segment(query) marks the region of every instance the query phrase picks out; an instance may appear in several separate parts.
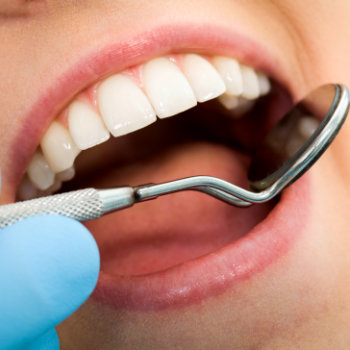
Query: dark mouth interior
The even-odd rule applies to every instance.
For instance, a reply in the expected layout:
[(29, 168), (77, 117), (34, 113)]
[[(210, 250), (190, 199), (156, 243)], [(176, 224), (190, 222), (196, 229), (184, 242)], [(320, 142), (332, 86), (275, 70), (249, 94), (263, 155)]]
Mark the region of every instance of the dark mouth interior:
[[(270, 129), (291, 106), (291, 100), (285, 90), (275, 84), (269, 95), (257, 101), (254, 108), (246, 115), (238, 119), (227, 116), (228, 112), (215, 100), (202, 104), (180, 115), (158, 121), (152, 125), (128, 135), (112, 139), (104, 144), (84, 152), (78, 157), (76, 164), (77, 173), (74, 179), (63, 186), (62, 192), (89, 187), (102, 188), (129, 185), (134, 186), (151, 182), (156, 183), (194, 175), (208, 175), (223, 178), (242, 187), (249, 188), (247, 174), (252, 152)], [(139, 276), (158, 272), (218, 250), (243, 236), (266, 217), (278, 200), (244, 209), (230, 206), (201, 193), (189, 192), (182, 192), (135, 205), (129, 209), (120, 211), (85, 224), (94, 235), (101, 253), (101, 267), (104, 272), (113, 275)]]
[[(195, 108), (172, 117), (160, 120), (146, 128), (118, 138), (112, 138), (107, 142), (81, 153), (76, 162), (76, 175), (74, 179), (64, 184), (60, 192), (65, 192), (82, 188), (93, 186), (94, 180), (110, 168), (125, 167), (132, 168), (135, 163), (151, 161), (154, 155), (165, 154), (172, 149), (189, 142), (208, 142), (233, 148), (250, 157), (252, 153), (262, 141), (266, 135), (276, 123), (292, 105), (290, 95), (281, 87), (275, 83), (270, 94), (257, 100), (252, 110), (242, 117), (238, 118), (231, 117), (232, 112), (227, 110), (216, 100), (198, 104)], [(198, 172), (191, 175), (208, 175), (215, 176), (215, 174), (205, 174), (198, 168)], [(130, 184), (123, 182), (114, 184), (116, 186)], [(148, 183), (147, 179), (142, 183)], [(129, 185), (140, 185), (135, 183)], [(173, 179), (163, 179), (168, 181)]]

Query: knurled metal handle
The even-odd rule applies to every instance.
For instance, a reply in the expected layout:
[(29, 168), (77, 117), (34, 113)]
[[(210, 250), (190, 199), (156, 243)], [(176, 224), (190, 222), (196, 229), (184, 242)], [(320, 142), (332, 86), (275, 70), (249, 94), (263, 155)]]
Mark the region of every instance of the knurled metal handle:
[(0, 206), (0, 228), (10, 225), (29, 216), (44, 214), (54, 214), (66, 216), (75, 219), (79, 221), (83, 221), (99, 217), (102, 215), (103, 204), (99, 194), (98, 190), (91, 188), (82, 190), (74, 191), (56, 195), (16, 203), (16, 206), (8, 205)]

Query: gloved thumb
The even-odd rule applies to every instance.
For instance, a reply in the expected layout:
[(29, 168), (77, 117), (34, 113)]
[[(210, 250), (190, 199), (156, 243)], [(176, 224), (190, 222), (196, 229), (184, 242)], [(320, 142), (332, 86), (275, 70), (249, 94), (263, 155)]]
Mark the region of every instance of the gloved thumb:
[(68, 218), (54, 215), (43, 215), (25, 219), (1, 230), (0, 233), (0, 349), (7, 349), (17, 348), (33, 341), (44, 334), (54, 334), (52, 328), (73, 313), (87, 298), (93, 290), (97, 281), (99, 270), (99, 255), (97, 246), (92, 236), (85, 227), (78, 222)]

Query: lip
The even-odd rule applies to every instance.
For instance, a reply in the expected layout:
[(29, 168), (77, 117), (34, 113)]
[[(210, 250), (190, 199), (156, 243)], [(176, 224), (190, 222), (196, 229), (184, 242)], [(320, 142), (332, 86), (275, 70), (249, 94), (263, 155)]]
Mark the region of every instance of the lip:
[(242, 237), (215, 252), (154, 274), (132, 277), (112, 276), (101, 272), (97, 286), (92, 296), (94, 301), (120, 309), (144, 311), (156, 311), (166, 309), (182, 308), (192, 304), (200, 303), (204, 299), (222, 294), (228, 289), (249, 279), (266, 269), (270, 265), (276, 262), (291, 250), (295, 243), (301, 236), (307, 223), (312, 202), (312, 197), (310, 187), (310, 179), (309, 175), (305, 175), (283, 192), (280, 200), (267, 217), (248, 233)]
[(22, 120), (20, 129), (12, 143), (9, 158), (14, 160), (7, 168), (7, 172), (3, 174), (4, 188), (3, 194), (7, 202), (14, 201), (15, 191), (34, 152), (42, 136), (50, 123), (75, 95), (96, 81), (108, 75), (145, 61), (150, 58), (169, 53), (186, 52), (227, 55), (235, 58), (244, 63), (262, 71), (292, 92), (291, 82), (282, 61), (267, 50), (267, 48), (244, 34), (234, 30), (210, 24), (200, 24), (182, 23), (165, 26), (161, 26), (139, 33), (130, 38), (125, 38), (121, 41), (111, 43), (102, 47), (96, 47), (87, 52), (74, 64), (66, 68), (56, 79), (52, 79), (42, 91), (44, 91), (32, 105)]
[[(22, 120), (21, 128), (13, 141), (9, 158), (15, 160), (8, 168), (3, 180), (9, 189), (5, 196), (7, 201), (14, 200), (16, 188), (43, 134), (51, 122), (76, 94), (101, 78), (157, 56), (169, 53), (190, 52), (231, 56), (246, 64), (262, 71), (293, 93), (292, 82), (282, 61), (271, 53), (267, 48), (244, 34), (227, 28), (208, 24), (193, 24), (186, 23), (173, 25), (156, 27), (117, 42), (113, 42), (102, 47), (96, 47), (87, 52), (73, 65), (67, 67), (56, 79), (52, 79), (44, 91), (33, 104)], [(198, 302), (204, 298), (222, 293), (239, 282), (246, 280), (263, 270), (289, 251), (302, 232), (303, 226), (307, 220), (311, 199), (308, 176), (305, 176), (284, 192), (279, 202), (269, 215), (248, 234), (216, 252), (159, 273), (142, 277), (114, 277), (101, 273), (97, 287), (92, 297), (95, 301), (121, 308), (143, 310), (160, 310), (166, 308), (182, 307)], [(288, 223), (280, 219), (288, 217)]]

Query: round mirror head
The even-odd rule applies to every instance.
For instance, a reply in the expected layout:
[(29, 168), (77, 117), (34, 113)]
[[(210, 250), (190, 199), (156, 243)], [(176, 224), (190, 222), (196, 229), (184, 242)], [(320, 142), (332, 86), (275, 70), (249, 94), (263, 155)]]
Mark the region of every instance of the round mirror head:
[(284, 187), (293, 182), (308, 170), (327, 148), (336, 135), (345, 119), (347, 114), (349, 102), (347, 89), (341, 86), (330, 84), (321, 87), (313, 91), (290, 110), (276, 125), (269, 133), (261, 145), (257, 148), (252, 160), (248, 175), (251, 187), (255, 191), (262, 191), (279, 181), (279, 186)]

